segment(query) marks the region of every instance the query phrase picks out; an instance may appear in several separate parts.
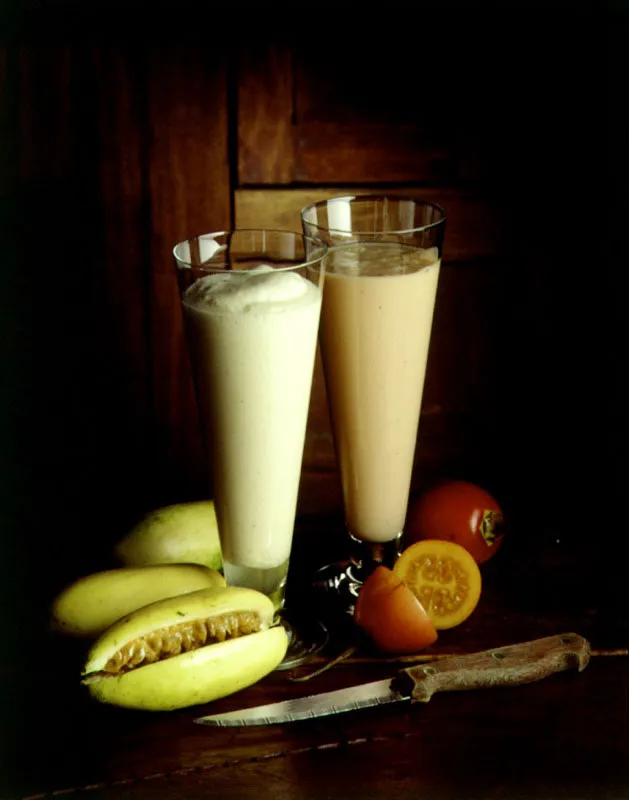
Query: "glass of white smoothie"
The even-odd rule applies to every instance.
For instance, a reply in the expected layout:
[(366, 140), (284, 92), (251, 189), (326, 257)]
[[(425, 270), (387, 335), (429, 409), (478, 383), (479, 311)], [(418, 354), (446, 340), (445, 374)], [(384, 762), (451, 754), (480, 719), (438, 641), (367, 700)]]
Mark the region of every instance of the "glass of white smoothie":
[(444, 237), (445, 212), (433, 203), (408, 198), (364, 195), (329, 199), (302, 209), (303, 233), (329, 245), (320, 332), (320, 344), (334, 443), (341, 476), (347, 530), (351, 538), (351, 561), (327, 566), (319, 573), (317, 584), (343, 594), (348, 611), (361, 584), (377, 563), (391, 566), (397, 557), (407, 511)]
[[(289, 231), (237, 230), (205, 234), (176, 244), (174, 253), (192, 371), (210, 470), (226, 583), (256, 589), (273, 598), (278, 609), (282, 609), (294, 528), (322, 299), (327, 245)], [(320, 645), (322, 641), (304, 641), (293, 628), (291, 644), (284, 666), (294, 666)]]

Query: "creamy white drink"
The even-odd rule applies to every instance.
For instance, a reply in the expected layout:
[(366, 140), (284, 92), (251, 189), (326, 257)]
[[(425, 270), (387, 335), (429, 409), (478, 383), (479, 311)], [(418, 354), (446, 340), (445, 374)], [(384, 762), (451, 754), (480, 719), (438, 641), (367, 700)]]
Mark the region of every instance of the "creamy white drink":
[(280, 590), (286, 579), (295, 518), (322, 296), (318, 286), (294, 272), (262, 266), (255, 269), (211, 274), (196, 281), (184, 294), (182, 299), (202, 421), (211, 459), (214, 493), (227, 584), (252, 587), (270, 595)]

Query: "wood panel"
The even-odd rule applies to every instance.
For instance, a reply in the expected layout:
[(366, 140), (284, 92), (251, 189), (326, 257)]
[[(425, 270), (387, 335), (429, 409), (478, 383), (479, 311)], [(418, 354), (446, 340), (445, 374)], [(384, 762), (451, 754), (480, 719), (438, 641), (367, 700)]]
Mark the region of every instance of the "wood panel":
[[(52, 574), (62, 575), (82, 558), (78, 557), (79, 529), (96, 497), (111, 451), (102, 447), (106, 429), (113, 430), (118, 416), (112, 404), (105, 415), (108, 399), (99, 368), (108, 344), (98, 325), (102, 309), (97, 260), (101, 242), (90, 191), (95, 177), (89, 162), (95, 136), (89, 103), (77, 104), (77, 97), (90, 78), (89, 69), (69, 47), (30, 50), (13, 48), (9, 52), (8, 75), (14, 100), (14, 181), (9, 186), (13, 223), (9, 261), (5, 265), (19, 285), (13, 285), (12, 316), (20, 337), (15, 340), (13, 358), (19, 361), (25, 380), (18, 385), (20, 395), (14, 398), (10, 418), (19, 431), (23, 485), (20, 500), (26, 510), (21, 521), (24, 561), (13, 565), (16, 572), (26, 567), (46, 583)], [(62, 519), (68, 555), (64, 558), (46, 534), (46, 519)], [(96, 538), (90, 542), (82, 556), (87, 562), (107, 512), (106, 508), (92, 527)], [(37, 551), (48, 572), (46, 577), (30, 553)]]
[(207, 493), (209, 489), (200, 443), (200, 434), (187, 352), (184, 339), (179, 296), (175, 276), (172, 249), (178, 241), (209, 231), (229, 228), (231, 214), (228, 151), (226, 66), (219, 55), (206, 48), (168, 45), (151, 50), (149, 61), (149, 126), (152, 134), (148, 168), (151, 216), (152, 326), (154, 347), (152, 361), (156, 442), (159, 473), (159, 498), (176, 500)]
[(294, 182), (321, 184), (341, 181), (346, 183), (367, 184), (379, 181), (403, 183), (414, 182), (441, 182), (467, 180), (478, 176), (475, 172), (476, 156), (458, 148), (455, 144), (436, 141), (419, 127), (411, 125), (383, 123), (344, 125), (337, 122), (314, 122), (297, 126), (294, 138), (298, 145), (293, 157), (294, 166), (293, 177)]
[(508, 205), (490, 194), (473, 188), (415, 187), (387, 187), (371, 184), (363, 187), (352, 186), (273, 189), (254, 189), (240, 188), (235, 191), (235, 220), (238, 227), (276, 227), (289, 230), (301, 231), (300, 209), (310, 203), (345, 194), (384, 193), (394, 196), (410, 196), (433, 201), (443, 206), (447, 215), (444, 256), (447, 261), (466, 261), (489, 256), (494, 257), (506, 253), (508, 246), (507, 235)]
[[(255, 52), (254, 60), (246, 52), (244, 66), (238, 73), (239, 107), (239, 181), (241, 185), (301, 182), (311, 184), (433, 181), (437, 182), (470, 180), (481, 176), (479, 122), (473, 96), (487, 69), (484, 57), (467, 40), (462, 27), (449, 22), (449, 45), (457, 49), (457, 60), (461, 62), (470, 54), (464, 70), (454, 70), (452, 61), (447, 63), (439, 37), (422, 35), (420, 45), (413, 25), (397, 30), (395, 37), (379, 38), (372, 55), (362, 35), (348, 37), (333, 27), (327, 29), (324, 52), (318, 39), (306, 37), (289, 48), (268, 37), (263, 44), (247, 42), (247, 47)], [(484, 108), (483, 125), (491, 111)]]
[(240, 183), (289, 183), (294, 179), (293, 108), (293, 94), (292, 51), (286, 46), (269, 47), (264, 41), (249, 42), (239, 53), (237, 86), (238, 174)]
[(3, 535), (8, 576), (1, 581), (3, 606), (22, 605), (16, 638), (32, 636), (32, 625), (47, 625), (46, 610), (50, 597), (66, 582), (110, 563), (112, 545), (145, 509), (208, 493), (172, 258), (172, 246), (186, 236), (229, 225), (230, 205), (225, 64), (222, 56), (203, 47), (115, 45), (69, 41), (59, 46), (10, 48), (0, 57), (2, 97), (2, 232), (10, 242), (4, 253), (7, 337), (3, 337), (7, 382), (2, 391), (3, 411), (12, 438), (2, 444), (12, 474)]
[(124, 494), (108, 544), (125, 528), (125, 524), (153, 501), (153, 482), (150, 466), (154, 460), (152, 433), (152, 392), (150, 362), (151, 353), (149, 263), (147, 258), (149, 241), (146, 171), (144, 165), (147, 143), (145, 90), (143, 58), (130, 46), (116, 48), (92, 47), (88, 55), (89, 68), (94, 73), (94, 122), (97, 132), (94, 159), (99, 220), (102, 231), (102, 248), (98, 258), (98, 269), (105, 278), (103, 289), (106, 296), (105, 320), (112, 351), (106, 368), (110, 376), (110, 393), (118, 395), (118, 413), (125, 418), (120, 430), (121, 484), (118, 494)]
[[(315, 36), (304, 36), (292, 43), (293, 59), (277, 59), (278, 43), (268, 36), (256, 50), (256, 69), (240, 71), (240, 134), (248, 143), (239, 160), (240, 185), (285, 183), (350, 184), (431, 182), (458, 185), (473, 181), (497, 184), (510, 178), (518, 163), (548, 156), (551, 173), (553, 151), (576, 139), (562, 112), (572, 113), (575, 87), (595, 84), (593, 69), (585, 70), (577, 42), (590, 35), (600, 21), (550, 8), (541, 27), (534, 16), (514, 8), (512, 21), (520, 36), (495, 36), (495, 18), (492, 10), (478, 8), (464, 9), (458, 4), (454, 14), (441, 5), (424, 5), (395, 26), (395, 35), (381, 36), (376, 28), (348, 33), (332, 23), (325, 28), (325, 45)], [(558, 130), (564, 128), (567, 137), (555, 138)], [(255, 127), (247, 128), (255, 114)]]
[[(147, 370), (146, 264), (141, 220), (143, 204), (141, 169), (144, 125), (137, 98), (141, 93), (131, 64), (121, 52), (61, 46), (9, 48), (6, 58), (6, 96), (11, 113), (5, 121), (9, 146), (2, 189), (6, 242), (3, 260), (3, 295), (8, 302), (7, 380), (2, 393), (12, 437), (8, 447), (11, 495), (2, 532), (7, 577), (1, 588), (21, 610), (15, 639), (29, 638), (38, 624), (48, 624), (45, 615), (51, 593), (66, 581), (101, 564), (113, 537), (145, 497), (144, 488), (151, 483)], [(10, 637), (13, 621), (2, 627)]]

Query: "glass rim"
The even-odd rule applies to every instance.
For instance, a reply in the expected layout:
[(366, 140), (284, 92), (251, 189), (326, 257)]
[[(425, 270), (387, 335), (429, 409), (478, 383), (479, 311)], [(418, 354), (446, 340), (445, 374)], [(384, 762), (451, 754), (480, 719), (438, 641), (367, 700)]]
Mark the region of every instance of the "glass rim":
[[(319, 231), (326, 231), (336, 234), (356, 234), (363, 235), (367, 234), (378, 235), (406, 234), (422, 232), (444, 224), (446, 220), (446, 212), (442, 206), (431, 200), (424, 200), (414, 196), (375, 194), (350, 195), (336, 196), (311, 203), (303, 207), (300, 213), (303, 222)], [(355, 202), (359, 204), (377, 200), (396, 201), (410, 201), (419, 205), (428, 206), (438, 210), (441, 214), (440, 219), (425, 225), (403, 229), (368, 231), (358, 229), (349, 231), (321, 226), (306, 219), (304, 215), (311, 209), (338, 202)]]
[(193, 265), (190, 260), (181, 258), (177, 253), (178, 248), (195, 240), (215, 240), (221, 236), (228, 236), (233, 234), (264, 233), (287, 235), (295, 239), (299, 239), (303, 242), (310, 242), (316, 249), (317, 255), (308, 258), (304, 252), (304, 260), (285, 266), (274, 266), (273, 268), (279, 271), (287, 271), (317, 266), (326, 256), (329, 250), (329, 246), (321, 240), (306, 234), (286, 229), (264, 228), (234, 228), (200, 234), (180, 241), (173, 248), (172, 253), (178, 267), (189, 269), (200, 268), (210, 271), (225, 272), (224, 268), (218, 265), (212, 266), (211, 261)]

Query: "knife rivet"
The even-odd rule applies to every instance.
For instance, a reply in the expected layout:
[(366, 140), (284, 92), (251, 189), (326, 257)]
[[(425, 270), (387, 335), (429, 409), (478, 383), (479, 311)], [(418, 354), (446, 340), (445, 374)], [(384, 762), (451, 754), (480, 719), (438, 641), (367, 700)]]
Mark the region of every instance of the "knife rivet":
[(503, 652), (497, 651), (491, 654), (494, 659), (500, 660), (505, 658), (505, 654)]

